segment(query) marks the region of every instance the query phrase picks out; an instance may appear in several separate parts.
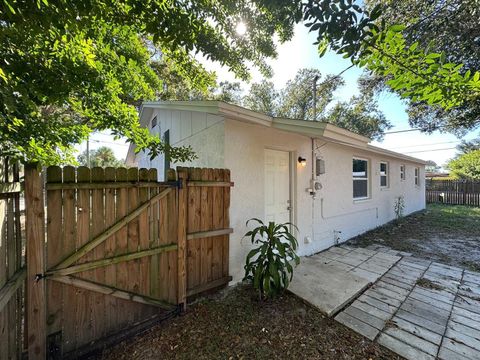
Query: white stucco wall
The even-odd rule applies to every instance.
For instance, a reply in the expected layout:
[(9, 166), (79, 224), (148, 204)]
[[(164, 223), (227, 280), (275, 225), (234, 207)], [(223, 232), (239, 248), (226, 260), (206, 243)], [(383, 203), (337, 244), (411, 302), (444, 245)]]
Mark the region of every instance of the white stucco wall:
[[(248, 230), (245, 225), (246, 220), (255, 217), (264, 218), (264, 148), (289, 151), (292, 155), (294, 211), (292, 219), (299, 229), (298, 238), (300, 255), (309, 255), (327, 248), (335, 244), (335, 231), (340, 231), (338, 235), (341, 242), (390, 221), (395, 217), (393, 208), (395, 197), (404, 196), (405, 202), (405, 214), (420, 210), (425, 207), (424, 173), (422, 168), (420, 175), (420, 186), (414, 185), (414, 168), (421, 165), (337, 144), (316, 141), (316, 154), (325, 160), (326, 173), (318, 177), (323, 187), (313, 198), (306, 190), (310, 185), (312, 158), (310, 138), (274, 129), (251, 125), (228, 119), (225, 124), (225, 167), (229, 168), (235, 185), (232, 189), (230, 214), (231, 224), (235, 231), (230, 240), (230, 272), (236, 282), (242, 278), (245, 258), (251, 247), (247, 239), (241, 239)], [(361, 157), (369, 160), (370, 196), (368, 200), (354, 201), (352, 186), (352, 157)], [(389, 188), (380, 188), (379, 165), (382, 160), (389, 163)], [(400, 181), (400, 164), (406, 165), (406, 181)], [(307, 167), (298, 166), (296, 160), (299, 155), (307, 159)], [(308, 236), (309, 242), (305, 243)]]

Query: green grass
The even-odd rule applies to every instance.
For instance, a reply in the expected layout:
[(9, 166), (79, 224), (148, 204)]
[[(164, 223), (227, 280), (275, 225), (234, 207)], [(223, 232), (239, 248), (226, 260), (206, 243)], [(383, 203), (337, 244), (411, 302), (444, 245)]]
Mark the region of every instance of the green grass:
[(429, 204), (427, 207), (425, 220), (426, 224), (432, 226), (435, 230), (454, 231), (460, 231), (464, 234), (478, 235), (480, 224), (480, 208), (458, 205)]

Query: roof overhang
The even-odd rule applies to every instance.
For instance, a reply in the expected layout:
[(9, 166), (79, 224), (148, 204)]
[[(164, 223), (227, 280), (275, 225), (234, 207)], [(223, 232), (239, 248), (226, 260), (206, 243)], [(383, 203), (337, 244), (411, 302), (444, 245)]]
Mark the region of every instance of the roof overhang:
[[(369, 144), (370, 139), (366, 137), (325, 122), (312, 121), (273, 117), (235, 105), (220, 101), (156, 101), (152, 102), (144, 102), (141, 107), (139, 116), (141, 126), (146, 126), (152, 117), (154, 109), (164, 109), (182, 111), (190, 111), (199, 112), (222, 116), (227, 119), (274, 128), (280, 130), (322, 140), (356, 148), (390, 157), (399, 158), (407, 161), (426, 164), (423, 160), (378, 147)], [(129, 149), (128, 155), (134, 156), (134, 145), (132, 144)]]

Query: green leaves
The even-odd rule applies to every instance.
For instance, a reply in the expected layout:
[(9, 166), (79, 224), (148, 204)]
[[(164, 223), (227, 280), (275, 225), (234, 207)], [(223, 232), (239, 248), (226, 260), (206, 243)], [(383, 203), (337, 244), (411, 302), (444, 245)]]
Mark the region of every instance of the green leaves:
[[(44, 0), (26, 1), (0, 0), (0, 54), (0, 134), (1, 154), (14, 155), (24, 161), (39, 161), (46, 165), (72, 162), (72, 146), (82, 141), (93, 131), (111, 130), (113, 136), (122, 136), (135, 143), (137, 151), (144, 151), (152, 157), (164, 152), (174, 161), (182, 162), (194, 159), (195, 155), (190, 147), (172, 147), (139, 126), (137, 109), (141, 102), (164, 98), (164, 85), (184, 86), (202, 93), (215, 83), (215, 75), (207, 70), (195, 59), (194, 54), (199, 54), (228, 67), (240, 78), (249, 79), (249, 66), (254, 66), (266, 74), (270, 69), (265, 59), (276, 56), (274, 38), (278, 35), (282, 42), (293, 37), (293, 27), (301, 14), (301, 0), (288, 1), (240, 0), (183, 2), (147, 0), (138, 1), (66, 0), (58, 2)], [(239, 17), (253, 29), (239, 39), (234, 30)]]
[(457, 158), (452, 160), (448, 162), (447, 167), (451, 172), (451, 175), (456, 178), (465, 179), (480, 180), (480, 150), (473, 150), (462, 155)]
[(258, 290), (261, 298), (270, 297), (277, 295), (287, 288), (293, 276), (293, 268), (291, 262), (298, 266), (300, 260), (296, 253), (298, 243), (296, 239), (290, 232), (291, 227), (297, 229), (294, 225), (289, 223), (281, 224), (276, 224), (272, 222), (265, 224), (259, 219), (255, 218), (247, 221), (247, 225), (253, 221), (259, 225), (252, 230), (247, 232), (244, 236), (250, 238), (251, 244), (258, 244), (258, 246), (249, 252), (246, 259), (244, 280), (251, 281), (255, 289)]
[(377, 21), (381, 18), (382, 9), (379, 3), (370, 12), (355, 4), (355, 1), (320, 0), (316, 1), (310, 0), (304, 5), (305, 19), (310, 21), (305, 25), (312, 31), (318, 31), (319, 55), (324, 55), (327, 46), (339, 54), (351, 59), (353, 63), (368, 70), (373, 74), (388, 79), (387, 84), (394, 92), (417, 103), (423, 102), (429, 105), (434, 105), (446, 110), (472, 104), (478, 103), (480, 98), (480, 85), (479, 80), (480, 74), (472, 69), (470, 73), (464, 71), (463, 64), (445, 61), (445, 56), (439, 53), (431, 53), (421, 47), (419, 43), (408, 44), (404, 34), (407, 30), (406, 26), (397, 23), (387, 27), (384, 22)]

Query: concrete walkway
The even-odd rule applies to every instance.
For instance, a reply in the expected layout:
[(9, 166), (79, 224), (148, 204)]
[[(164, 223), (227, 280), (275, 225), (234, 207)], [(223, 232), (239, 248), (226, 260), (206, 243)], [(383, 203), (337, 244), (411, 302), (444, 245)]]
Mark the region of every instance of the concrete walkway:
[(402, 257), (381, 251), (358, 248), (344, 247), (334, 247), (313, 256), (302, 258), (300, 265), (294, 270), (294, 278), (289, 288), (290, 291), (318, 308), (329, 316), (333, 316), (390, 269)]
[[(373, 341), (377, 342), (408, 359), (416, 360), (429, 359), (480, 359), (480, 274), (426, 260), (405, 256), (398, 261), (354, 301), (336, 316), (336, 320)], [(376, 251), (372, 247), (369, 251)]]

